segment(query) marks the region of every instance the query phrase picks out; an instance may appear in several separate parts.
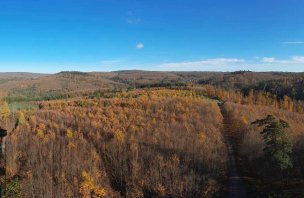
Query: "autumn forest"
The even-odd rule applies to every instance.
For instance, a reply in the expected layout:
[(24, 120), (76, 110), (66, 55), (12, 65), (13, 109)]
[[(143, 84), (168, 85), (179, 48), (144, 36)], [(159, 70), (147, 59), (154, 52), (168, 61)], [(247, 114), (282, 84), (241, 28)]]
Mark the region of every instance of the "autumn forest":
[(304, 197), (304, 74), (271, 72), (260, 73), (247, 71), (229, 72), (169, 72), (119, 71), (102, 73), (64, 72), (50, 75), (24, 73), (0, 74), (1, 103), (0, 112), (0, 135), (1, 143), (0, 166), (1, 197), (35, 197), (39, 198), (82, 197), (86, 198), (121, 197), (133, 198), (148, 197), (177, 198), (216, 197)]

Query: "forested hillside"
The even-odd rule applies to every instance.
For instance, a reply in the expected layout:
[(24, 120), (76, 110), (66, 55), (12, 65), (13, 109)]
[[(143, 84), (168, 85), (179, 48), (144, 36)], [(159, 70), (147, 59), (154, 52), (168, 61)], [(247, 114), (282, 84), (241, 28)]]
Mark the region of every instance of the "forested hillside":
[(6, 139), (6, 176), (11, 182), (6, 185), (14, 185), (10, 183), (17, 182), (19, 196), (56, 197), (77, 197), (93, 195), (99, 197), (113, 197), (117, 196), (136, 197), (190, 197), (211, 196), (218, 193), (222, 190), (223, 180), (226, 173), (226, 151), (221, 134), (221, 128), (222, 116), (216, 103), (202, 98), (193, 94), (189, 91), (179, 91), (161, 90), (153, 91), (130, 92), (125, 98), (118, 98), (94, 100), (74, 100), (40, 103), (40, 110), (27, 112), (25, 121), (19, 124)]
[[(9, 81), (0, 84), (4, 88), (0, 111), (1, 117), (1, 128), (0, 133), (2, 149), (1, 156), (1, 189), (2, 197), (164, 197), (226, 197), (233, 192), (230, 175), (232, 168), (238, 171), (238, 177), (246, 184), (241, 191), (246, 191), (249, 197), (284, 197), (288, 196), (297, 197), (303, 195), (304, 179), (303, 165), (304, 135), (304, 101), (299, 96), (301, 87), (295, 82), (300, 82), (302, 74), (279, 73), (256, 73), (244, 71), (232, 73), (119, 71), (106, 73), (63, 72), (53, 75), (24, 78), (8, 76)], [(295, 87), (293, 95), (288, 91), (280, 93), (270, 82), (282, 83), (287, 86)], [(272, 156), (265, 151), (273, 145), (278, 147)], [(275, 126), (273, 131), (269, 130), (269, 136), (262, 132), (268, 126)], [(275, 145), (268, 142), (270, 136), (275, 138)], [(235, 157), (235, 164), (231, 166), (231, 160)], [(263, 89), (259, 88), (264, 83), (268, 84)], [(273, 162), (273, 168), (267, 162)]]
[(304, 74), (300, 73), (266, 72), (262, 73), (245, 71), (232, 72), (228, 73), (220, 72), (159, 72), (134, 70), (136, 71), (97, 72), (86, 73), (84, 72), (61, 72), (57, 74), (50, 74), (12, 73), (0, 73), (0, 82), (1, 94), (7, 97), (7, 100), (15, 101), (28, 100), (44, 100), (73, 97), (77, 95), (81, 95), (84, 92), (95, 90), (107, 90), (132, 88), (186, 86), (190, 84), (199, 85), (210, 85), (221, 88), (240, 91), (242, 95), (247, 96), (251, 90), (267, 92), (273, 95), (278, 99), (283, 99), (284, 95), (297, 100), (304, 100), (303, 95), (303, 86)]

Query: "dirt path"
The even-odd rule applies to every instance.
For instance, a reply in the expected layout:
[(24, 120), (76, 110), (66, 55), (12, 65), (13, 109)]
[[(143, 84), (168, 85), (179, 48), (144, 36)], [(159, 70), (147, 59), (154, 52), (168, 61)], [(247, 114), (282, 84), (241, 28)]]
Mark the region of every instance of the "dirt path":
[(246, 198), (247, 194), (244, 182), (243, 181), (238, 172), (238, 168), (237, 167), (235, 158), (235, 154), (232, 142), (232, 138), (229, 134), (229, 125), (230, 125), (225, 117), (224, 111), (223, 109), (223, 105), (219, 105), (223, 116), (224, 116), (224, 129), (223, 134), (225, 139), (226, 147), (227, 145), (228, 157), (228, 178), (229, 176), (228, 182), (228, 186), (227, 196), (225, 197), (234, 198)]
[(225, 137), (226, 145), (227, 145), (229, 162), (228, 163), (228, 174), (229, 178), (228, 183), (228, 196), (226, 197), (233, 198), (240, 198), (247, 197), (247, 195), (245, 185), (241, 177), (239, 176), (237, 167), (235, 159), (234, 149), (233, 149), (230, 137), (228, 136), (229, 137)]

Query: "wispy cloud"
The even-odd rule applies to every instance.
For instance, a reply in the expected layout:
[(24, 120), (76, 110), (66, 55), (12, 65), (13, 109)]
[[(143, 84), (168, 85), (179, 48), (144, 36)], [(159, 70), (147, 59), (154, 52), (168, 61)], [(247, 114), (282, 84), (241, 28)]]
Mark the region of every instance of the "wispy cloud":
[(171, 67), (180, 66), (190, 66), (188, 65), (194, 66), (192, 65), (198, 66), (211, 65), (215, 65), (231, 63), (243, 62), (245, 60), (234, 58), (218, 58), (214, 59), (209, 59), (198, 61), (183, 62), (175, 63), (166, 63), (162, 65)]
[(294, 72), (304, 71), (304, 56), (293, 56), (286, 59), (278, 59), (274, 57), (255, 57), (251, 59), (229, 58), (221, 58), (207, 59), (196, 61), (175, 62), (169, 63), (163, 63), (156, 66), (151, 69), (156, 70), (169, 71), (233, 71), (240, 70), (263, 71), (296, 71)]
[(128, 11), (127, 14), (126, 20), (127, 24), (129, 24), (133, 25), (138, 24), (142, 22), (142, 19), (135, 14), (134, 11)]
[(216, 58), (214, 59), (208, 59), (197, 61), (180, 62), (170, 63), (164, 63), (159, 65), (158, 67), (167, 70), (207, 70), (205, 69), (211, 70), (208, 68), (212, 68), (215, 70), (219, 69), (215, 67), (224, 66), (235, 64), (238, 64), (244, 62), (244, 60), (243, 59), (231, 58)]
[(285, 42), (281, 42), (284, 44), (304, 44), (304, 41), (287, 41)]
[(277, 59), (273, 57), (265, 57), (261, 59), (261, 62), (264, 63), (282, 64), (300, 64), (304, 63), (304, 56), (293, 56), (288, 59)]
[(143, 43), (142, 44), (141, 42), (137, 44), (136, 47), (138, 49), (143, 49), (145, 47)]
[(275, 62), (276, 59), (273, 57), (266, 57), (262, 58), (261, 62), (266, 63), (271, 63)]
[(304, 56), (294, 56), (293, 58), (292, 56), (292, 61), (296, 63), (304, 63)]

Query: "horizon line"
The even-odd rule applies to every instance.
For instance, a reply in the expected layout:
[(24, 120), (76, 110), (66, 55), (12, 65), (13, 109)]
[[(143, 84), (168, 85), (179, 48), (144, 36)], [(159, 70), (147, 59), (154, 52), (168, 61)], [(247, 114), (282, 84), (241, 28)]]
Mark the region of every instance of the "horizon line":
[(304, 71), (284, 71), (276, 70), (270, 71), (272, 70), (267, 71), (249, 70), (240, 70), (222, 71), (202, 70), (166, 70), (168, 71), (162, 70), (146, 70), (134, 69), (130, 69), (128, 70), (123, 70), (103, 71), (93, 71), (69, 70), (65, 70), (53, 72), (45, 72), (25, 71), (0, 71), (0, 74), (42, 74), (49, 75), (58, 74), (66, 72), (71, 72), (90, 73), (105, 73), (124, 72), (133, 72), (131, 71), (138, 72), (159, 72), (163, 73), (170, 72), (179, 72), (183, 73), (194, 72), (200, 73), (198, 72), (205, 73), (227, 73), (242, 72), (246, 72), (251, 73), (249, 72), (256, 73), (304, 73)]

